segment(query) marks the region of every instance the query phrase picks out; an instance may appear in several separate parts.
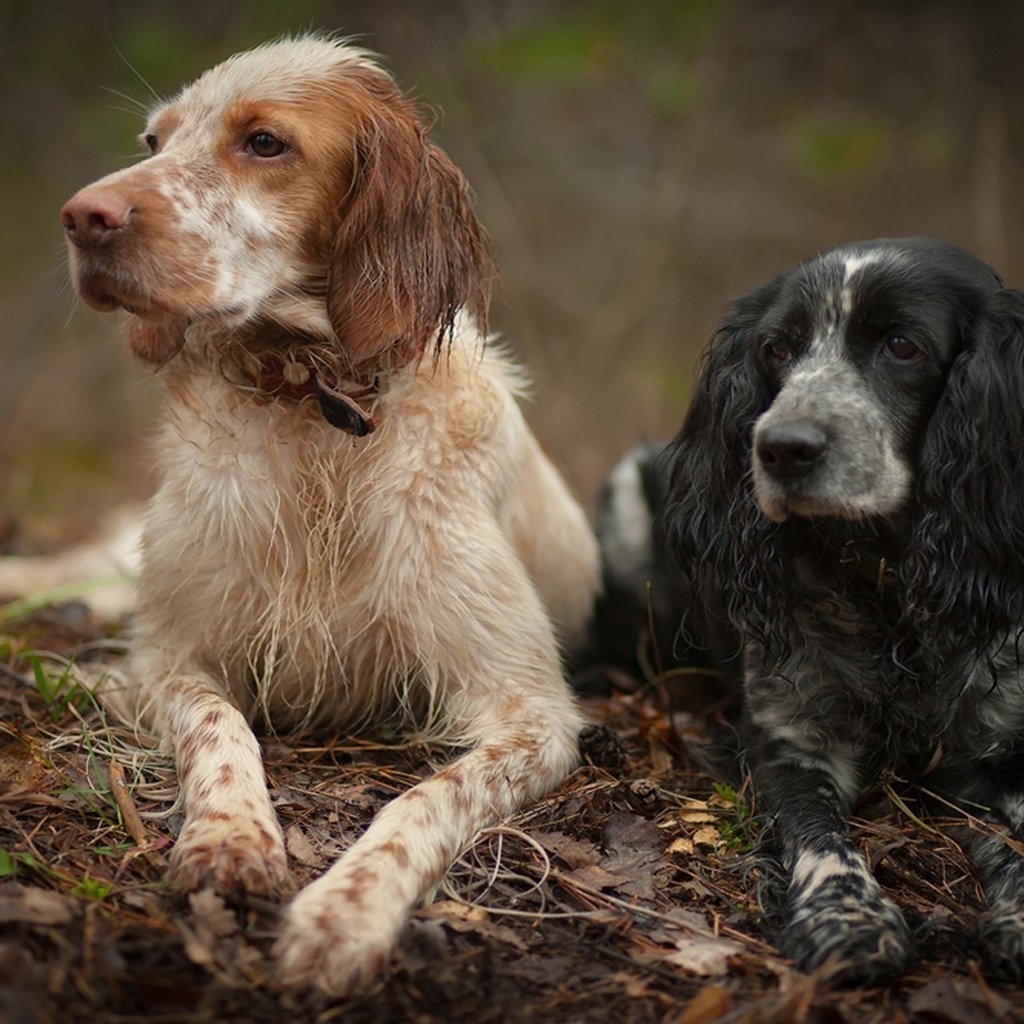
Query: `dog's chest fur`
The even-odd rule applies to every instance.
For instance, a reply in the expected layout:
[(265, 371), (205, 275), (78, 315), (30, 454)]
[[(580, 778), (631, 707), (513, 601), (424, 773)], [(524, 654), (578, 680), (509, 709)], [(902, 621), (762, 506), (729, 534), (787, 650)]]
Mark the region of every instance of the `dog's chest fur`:
[(839, 571), (815, 579), (806, 561), (798, 559), (796, 565), (804, 586), (803, 597), (792, 611), (791, 648), (780, 657), (767, 657), (756, 643), (748, 643), (746, 679), (747, 708), (752, 722), (770, 735), (784, 735), (807, 750), (823, 751), (838, 746), (856, 754), (856, 760), (871, 774), (887, 768), (906, 778), (919, 776), (946, 756), (984, 756), (1011, 742), (1024, 726), (1024, 679), (1010, 644), (989, 655), (961, 654), (947, 662), (905, 640), (900, 631), (901, 596), (898, 583), (875, 581), (859, 570)]
[(374, 404), (377, 432), (357, 440), (327, 425), (314, 402), (258, 401), (195, 364), (169, 374), (167, 410), (156, 447), (161, 484), (149, 506), (137, 622), (148, 643), (159, 645), (162, 633), (188, 642), (174, 657), (199, 663), (223, 681), (242, 707), (261, 712), (276, 723), (313, 720), (352, 724), (400, 711), (421, 719), (427, 705), (436, 706), (442, 681), (433, 672), (437, 652), (409, 645), (403, 617), (429, 615), (430, 578), (446, 548), (444, 503), (459, 486), (489, 496), (496, 508), (511, 479), (496, 477), (481, 484), (481, 467), (514, 467), (514, 438), (501, 436), (510, 398), (498, 360), (455, 350), (435, 368), (428, 363), (401, 371)]

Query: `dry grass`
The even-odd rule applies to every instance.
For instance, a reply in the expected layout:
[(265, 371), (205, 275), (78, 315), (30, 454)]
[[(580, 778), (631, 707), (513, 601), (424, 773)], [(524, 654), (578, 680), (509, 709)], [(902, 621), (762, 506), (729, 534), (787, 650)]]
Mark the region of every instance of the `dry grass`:
[[(447, 876), (433, 903), (417, 912), (387, 973), (372, 990), (343, 1005), (277, 991), (269, 953), (280, 907), (257, 899), (229, 905), (207, 892), (182, 901), (163, 882), (166, 851), (181, 820), (169, 763), (111, 722), (64, 670), (69, 658), (91, 667), (117, 661), (118, 642), (111, 629), (69, 609), (7, 626), (0, 674), (0, 1021), (148, 1021), (526, 1021), (823, 1022), (1024, 1020), (1024, 992), (991, 989), (980, 976), (962, 934), (979, 907), (978, 885), (958, 845), (918, 815), (915, 792), (890, 784), (870, 799), (854, 829), (884, 885), (919, 930), (920, 961), (893, 987), (854, 992), (830, 986), (827, 969), (809, 977), (795, 972), (773, 952), (773, 914), (761, 911), (759, 893), (770, 906), (775, 879), (768, 863), (750, 850), (758, 829), (745, 796), (698, 771), (687, 752), (709, 737), (706, 722), (665, 706), (686, 679), (589, 702), (590, 713), (612, 731), (591, 737), (592, 760), (551, 797), (479, 836)], [(335, 859), (386, 801), (429, 772), (442, 751), (377, 739), (268, 737), (263, 744), (274, 802), (285, 828), (294, 878), (301, 885)]]

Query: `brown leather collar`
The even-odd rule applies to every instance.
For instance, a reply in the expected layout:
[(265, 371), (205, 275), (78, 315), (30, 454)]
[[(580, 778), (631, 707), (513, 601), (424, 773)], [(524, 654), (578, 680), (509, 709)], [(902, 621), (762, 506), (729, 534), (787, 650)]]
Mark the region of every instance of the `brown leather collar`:
[(322, 414), (329, 424), (346, 433), (359, 437), (372, 433), (377, 425), (358, 401), (378, 394), (377, 380), (361, 385), (356, 382), (345, 382), (344, 387), (331, 373), (304, 356), (301, 349), (281, 351), (263, 351), (237, 365), (248, 385), (270, 397), (298, 402), (311, 395), (318, 400)]

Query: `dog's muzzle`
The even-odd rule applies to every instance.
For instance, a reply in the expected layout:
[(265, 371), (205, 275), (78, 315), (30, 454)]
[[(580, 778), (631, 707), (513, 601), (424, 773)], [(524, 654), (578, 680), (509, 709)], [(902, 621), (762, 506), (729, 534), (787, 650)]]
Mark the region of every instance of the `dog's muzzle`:
[(797, 480), (808, 476), (825, 458), (828, 447), (828, 439), (824, 431), (814, 422), (806, 420), (774, 423), (759, 432), (756, 444), (756, 454), (762, 468), (771, 477), (781, 483)]

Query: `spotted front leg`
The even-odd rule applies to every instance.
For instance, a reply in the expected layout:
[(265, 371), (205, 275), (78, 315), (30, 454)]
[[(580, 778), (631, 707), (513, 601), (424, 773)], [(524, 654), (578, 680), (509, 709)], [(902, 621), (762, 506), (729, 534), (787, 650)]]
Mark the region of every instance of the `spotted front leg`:
[(855, 792), (853, 767), (838, 757), (812, 754), (778, 740), (767, 746), (767, 755), (755, 765), (754, 778), (760, 804), (772, 817), (776, 841), (789, 877), (786, 924), (780, 943), (781, 952), (795, 959), (799, 968), (809, 971), (833, 960), (839, 978), (850, 983), (867, 983), (898, 974), (904, 969), (910, 952), (910, 934), (900, 911), (882, 892), (863, 857), (848, 839), (844, 814)]
[(989, 905), (976, 922), (973, 938), (987, 974), (995, 979), (1017, 985), (1024, 983), (1024, 806), (1024, 753), (1011, 749), (985, 759), (952, 758), (944, 765), (936, 785), (962, 800), (971, 817), (987, 819), (983, 825), (964, 830), (961, 839), (977, 865)]
[(900, 972), (905, 965), (910, 945), (910, 936), (901, 912), (882, 892), (859, 851), (848, 843), (839, 842), (826, 849), (805, 849), (796, 856), (788, 895), (789, 915), (782, 943), (782, 951), (795, 959), (802, 969), (811, 970), (834, 957), (840, 976), (845, 980), (866, 983)]
[(201, 676), (183, 676), (154, 681), (153, 689), (158, 695), (157, 720), (175, 755), (185, 811), (185, 824), (171, 854), (171, 881), (179, 890), (190, 891), (209, 886), (227, 894), (241, 892), (270, 895), (289, 889), (284, 837), (269, 798), (258, 742), (241, 713)]
[(575, 762), (578, 722), (566, 701), (566, 720), (550, 729), (542, 718), (468, 753), (384, 807), (363, 837), (327, 873), (301, 891), (288, 908), (277, 948), (281, 980), (290, 987), (314, 986), (330, 996), (345, 996), (378, 973), (386, 963), (412, 906), (439, 880), (451, 862), (479, 830), (556, 786)]

